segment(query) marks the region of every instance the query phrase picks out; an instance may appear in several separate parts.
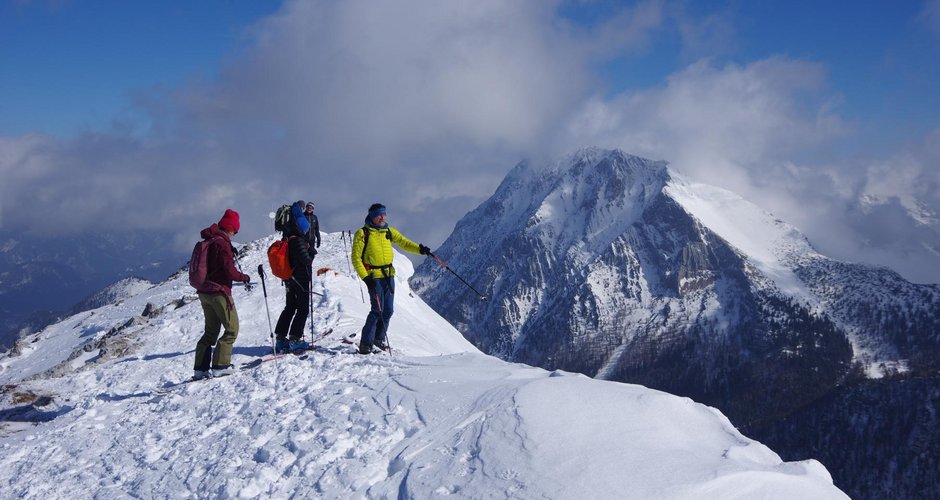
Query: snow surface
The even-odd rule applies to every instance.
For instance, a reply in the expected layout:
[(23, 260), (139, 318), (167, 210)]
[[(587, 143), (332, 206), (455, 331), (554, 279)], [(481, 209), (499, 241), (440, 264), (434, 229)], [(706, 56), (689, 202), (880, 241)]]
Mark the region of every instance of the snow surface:
[[(507, 363), (480, 353), (408, 289), (407, 280), (413, 270), (409, 259), (397, 254), (396, 310), (389, 334), (393, 355), (314, 354), (306, 360), (290, 357), (227, 377), (180, 385), (162, 394), (158, 391), (188, 378), (203, 320), (200, 304), (179, 299), (195, 295), (182, 274), (120, 302), (70, 317), (21, 342), (21, 354), (0, 359), (0, 383), (4, 384), (0, 424), (0, 493), (3, 498), (232, 498), (427, 498), (451, 495), (470, 498), (846, 498), (816, 460), (784, 463), (768, 448), (741, 435), (719, 411), (682, 398), (634, 385), (593, 380), (584, 376)], [(315, 280), (314, 329), (335, 331), (321, 344), (341, 346), (338, 338), (358, 332), (368, 310), (358, 280), (348, 272), (347, 243), (336, 233), (326, 235), (314, 267), (330, 269)], [(237, 366), (270, 352), (269, 326), (261, 288), (234, 292), (242, 327), (232, 359)], [(241, 266), (254, 277), (272, 237), (249, 244)], [(268, 278), (268, 302), (273, 322), (284, 304), (284, 290)], [(148, 302), (163, 311), (149, 318), (139, 317)]]

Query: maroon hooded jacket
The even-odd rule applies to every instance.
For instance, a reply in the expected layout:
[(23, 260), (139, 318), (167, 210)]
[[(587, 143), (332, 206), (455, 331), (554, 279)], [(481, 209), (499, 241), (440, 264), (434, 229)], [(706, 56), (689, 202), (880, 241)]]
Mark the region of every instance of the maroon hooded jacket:
[[(206, 260), (207, 272), (206, 279), (223, 286), (227, 291), (226, 295), (230, 295), (233, 281), (249, 282), (251, 277), (241, 272), (235, 266), (233, 248), (228, 234), (221, 229), (218, 224), (214, 224), (202, 230), (200, 236), (204, 239), (214, 239), (207, 250)], [(217, 235), (222, 238), (216, 239)]]

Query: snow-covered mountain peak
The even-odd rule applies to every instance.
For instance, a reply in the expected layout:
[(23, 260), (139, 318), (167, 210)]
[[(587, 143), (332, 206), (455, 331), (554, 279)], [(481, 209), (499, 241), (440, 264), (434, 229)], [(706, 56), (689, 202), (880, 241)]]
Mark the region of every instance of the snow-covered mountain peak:
[[(0, 482), (9, 496), (18, 498), (99, 497), (217, 497), (428, 498), (452, 494), (466, 498), (722, 498), (779, 497), (845, 498), (818, 461), (784, 463), (770, 449), (741, 435), (719, 412), (691, 401), (634, 385), (597, 381), (575, 374), (508, 363), (481, 354), (409, 290), (406, 280), (411, 271), (408, 259), (396, 253), (397, 287), (394, 316), (389, 333), (393, 356), (316, 352), (308, 360), (289, 356), (224, 378), (173, 386), (191, 374), (193, 347), (203, 330), (202, 312), (183, 273), (108, 305), (67, 318), (20, 343), (20, 354), (0, 358), (4, 421), (0, 431)], [(342, 350), (340, 339), (356, 333), (368, 310), (359, 281), (348, 273), (347, 242), (336, 232), (326, 235), (315, 265), (313, 329), (335, 331), (319, 343)], [(266, 299), (261, 289), (235, 291), (241, 329), (232, 359), (238, 366), (270, 352), (268, 309), (275, 316), (284, 305), (284, 290), (268, 278)], [(243, 246), (240, 265), (254, 277), (272, 237)]]
[(506, 216), (495, 221), (496, 226), (517, 224), (516, 218), (526, 216), (525, 226), (532, 237), (541, 239), (547, 248), (553, 249), (554, 257), (561, 259), (568, 253), (589, 253), (609, 244), (611, 239), (635, 222), (647, 205), (662, 189), (668, 178), (666, 162), (654, 162), (626, 154), (621, 151), (596, 148), (585, 148), (552, 163), (534, 167), (527, 162), (520, 163), (507, 177), (498, 189), (496, 196), (500, 205), (498, 213)]
[(472, 284), (491, 300), (483, 304), (431, 263), (420, 265), (411, 283), (424, 299), (484, 351), (507, 359), (610, 379), (643, 383), (711, 402), (739, 420), (762, 421), (777, 418), (812, 401), (860, 373), (873, 376), (906, 370), (935, 370), (940, 364), (939, 314), (940, 287), (913, 285), (887, 270), (836, 262), (818, 253), (799, 230), (732, 192), (688, 179), (670, 171), (665, 162), (650, 161), (615, 150), (587, 148), (540, 167), (522, 163), (505, 179), (494, 195), (464, 217), (436, 254), (473, 272)]

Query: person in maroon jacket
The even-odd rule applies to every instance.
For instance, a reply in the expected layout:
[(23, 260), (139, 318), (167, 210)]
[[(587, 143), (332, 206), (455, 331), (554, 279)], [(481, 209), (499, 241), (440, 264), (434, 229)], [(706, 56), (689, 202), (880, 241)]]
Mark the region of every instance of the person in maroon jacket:
[[(231, 361), (232, 348), (237, 337), (239, 326), (237, 312), (232, 298), (231, 289), (233, 281), (250, 282), (250, 277), (237, 269), (234, 260), (235, 251), (231, 243), (231, 237), (237, 234), (240, 227), (239, 214), (233, 210), (227, 209), (219, 222), (201, 231), (201, 238), (211, 241), (206, 254), (207, 279), (222, 286), (223, 292), (207, 293), (199, 292), (198, 296), (205, 316), (205, 332), (197, 343), (195, 352), (194, 379), (228, 375), (235, 371)], [(220, 338), (219, 333), (224, 326), (224, 333)]]

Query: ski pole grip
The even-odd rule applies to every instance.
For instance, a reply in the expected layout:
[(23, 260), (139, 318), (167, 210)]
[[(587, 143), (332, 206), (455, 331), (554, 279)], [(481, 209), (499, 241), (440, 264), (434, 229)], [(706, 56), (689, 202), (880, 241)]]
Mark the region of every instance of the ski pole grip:
[(265, 279), (265, 274), (263, 268), (263, 264), (259, 264), (258, 268), (258, 272), (262, 283), (263, 293), (264, 291), (264, 296), (267, 297)]

